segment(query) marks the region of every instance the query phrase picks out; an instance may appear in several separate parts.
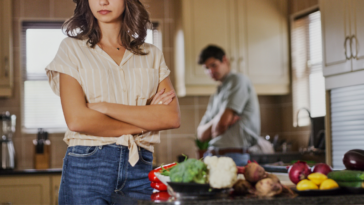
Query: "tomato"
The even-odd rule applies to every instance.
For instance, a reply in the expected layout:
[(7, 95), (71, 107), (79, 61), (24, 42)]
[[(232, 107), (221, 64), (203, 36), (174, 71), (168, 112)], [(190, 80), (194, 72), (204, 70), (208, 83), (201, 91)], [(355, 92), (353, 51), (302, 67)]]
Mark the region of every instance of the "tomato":
[(156, 201), (167, 201), (169, 199), (170, 195), (167, 193), (169, 192), (163, 191), (159, 192), (157, 192), (152, 194), (151, 196), (151, 200)]
[(163, 183), (151, 182), (151, 187), (157, 190), (162, 191), (166, 191), (167, 190), (167, 186), (164, 184)]

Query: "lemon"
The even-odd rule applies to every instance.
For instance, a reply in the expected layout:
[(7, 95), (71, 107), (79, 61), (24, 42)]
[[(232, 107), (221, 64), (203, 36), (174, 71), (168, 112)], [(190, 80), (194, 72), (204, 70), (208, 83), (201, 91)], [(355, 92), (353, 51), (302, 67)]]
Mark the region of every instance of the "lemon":
[(308, 174), (308, 179), (314, 183), (319, 186), (322, 182), (328, 178), (327, 176), (321, 173), (313, 173), (309, 175)]
[(338, 188), (339, 186), (334, 180), (330, 179), (327, 179), (323, 181), (320, 186), (320, 190), (324, 190)]
[(313, 182), (306, 179), (302, 180), (298, 183), (296, 187), (297, 189), (297, 190), (301, 191), (308, 190), (313, 190), (318, 189), (318, 186), (314, 183)]

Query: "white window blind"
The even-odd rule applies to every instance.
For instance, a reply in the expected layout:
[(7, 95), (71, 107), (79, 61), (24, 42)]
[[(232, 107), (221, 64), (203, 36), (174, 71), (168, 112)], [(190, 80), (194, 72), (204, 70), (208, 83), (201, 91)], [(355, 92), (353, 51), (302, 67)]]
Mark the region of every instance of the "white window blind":
[(310, 112), (312, 117), (326, 116), (325, 99), (325, 89), (324, 78), (322, 72), (322, 51), (321, 28), (320, 11), (316, 11), (305, 16), (295, 19), (292, 24), (292, 87), (293, 109), (294, 126), (305, 126), (309, 125), (310, 121), (308, 113), (304, 111), (299, 111), (303, 108), (307, 108)]
[(332, 161), (334, 169), (345, 169), (344, 165), (342, 160), (345, 153), (352, 149), (363, 149), (364, 145), (364, 99), (364, 85), (355, 85), (357, 86), (352, 86), (341, 88), (331, 90), (331, 113), (332, 147)]
[[(33, 133), (37, 131), (38, 128), (45, 128), (50, 132), (65, 132), (67, 126), (65, 122), (61, 105), (60, 98), (54, 94), (49, 85), (45, 71), (45, 67), (53, 60), (58, 50), (60, 44), (63, 39), (67, 37), (62, 31), (61, 28), (62, 22), (24, 22), (22, 26), (23, 40), (25, 43), (25, 48), (23, 52), (24, 60), (24, 79), (23, 83), (24, 87), (23, 104), (24, 111), (23, 116), (23, 132)], [(153, 22), (153, 29), (148, 29), (146, 40), (147, 43), (155, 44), (158, 48), (162, 49), (162, 44), (161, 33), (158, 29), (158, 24)]]

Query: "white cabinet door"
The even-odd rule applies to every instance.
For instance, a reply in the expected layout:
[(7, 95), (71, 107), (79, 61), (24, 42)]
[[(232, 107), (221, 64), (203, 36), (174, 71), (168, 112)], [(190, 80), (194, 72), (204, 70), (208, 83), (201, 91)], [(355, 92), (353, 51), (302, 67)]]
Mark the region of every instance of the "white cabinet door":
[(351, 3), (351, 10), (353, 14), (353, 16), (351, 20), (352, 34), (354, 36), (352, 40), (353, 60), (352, 59), (353, 65), (353, 71), (360, 70), (364, 69), (364, 11), (363, 13), (364, 5), (364, 0), (352, 0)]
[[(185, 70), (184, 86), (181, 82), (177, 87), (185, 87), (186, 95), (208, 95), (215, 92), (217, 83), (207, 76), (202, 66), (197, 65), (197, 58), (203, 48), (210, 44), (218, 45), (224, 49), (229, 58), (232, 71), (236, 71), (246, 74), (251, 80), (258, 94), (274, 94), (276, 95), (289, 93), (289, 71), (288, 48), (288, 39), (287, 0), (181, 0), (182, 8), (182, 15), (184, 42), (184, 67), (177, 70)], [(176, 46), (177, 53), (181, 50)], [(176, 56), (177, 60), (182, 57)]]
[(182, 0), (183, 10), (183, 21), (185, 36), (185, 47), (186, 69), (186, 74), (185, 78), (187, 86), (190, 85), (215, 85), (215, 82), (206, 75), (203, 67), (198, 65), (197, 62), (198, 56), (203, 48), (210, 44), (216, 45), (222, 47), (226, 51), (228, 56), (232, 55), (231, 46), (234, 40), (231, 36), (231, 29), (234, 25), (232, 19), (232, 15), (230, 10), (231, 6), (234, 2), (233, 0)]
[(256, 89), (258, 94), (285, 94), (289, 93), (289, 71), (287, 26), (287, 4), (286, 0), (238, 0), (239, 53), (240, 64), (242, 72), (250, 78)]
[(12, 20), (11, 8), (12, 0), (0, 0), (0, 97), (7, 97), (11, 96), (12, 78), (12, 66), (13, 62), (12, 53), (12, 28), (11, 24)]
[(350, 27), (350, 23), (349, 4), (347, 1), (339, 0), (320, 0), (320, 5), (322, 26), (322, 30), (324, 58), (324, 68), (323, 70), (324, 76), (328, 76), (342, 73), (351, 72), (351, 63), (350, 38), (351, 34)]

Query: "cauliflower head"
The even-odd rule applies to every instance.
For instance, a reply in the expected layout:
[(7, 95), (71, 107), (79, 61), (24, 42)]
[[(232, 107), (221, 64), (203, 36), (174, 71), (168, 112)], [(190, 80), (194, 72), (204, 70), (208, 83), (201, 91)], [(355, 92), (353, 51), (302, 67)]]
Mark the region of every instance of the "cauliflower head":
[(219, 157), (214, 156), (210, 157), (205, 157), (204, 162), (206, 164), (209, 171), (209, 182), (211, 187), (219, 189), (224, 188), (231, 188), (234, 184), (236, 182), (237, 176), (237, 168), (235, 163), (231, 158), (227, 157)]

